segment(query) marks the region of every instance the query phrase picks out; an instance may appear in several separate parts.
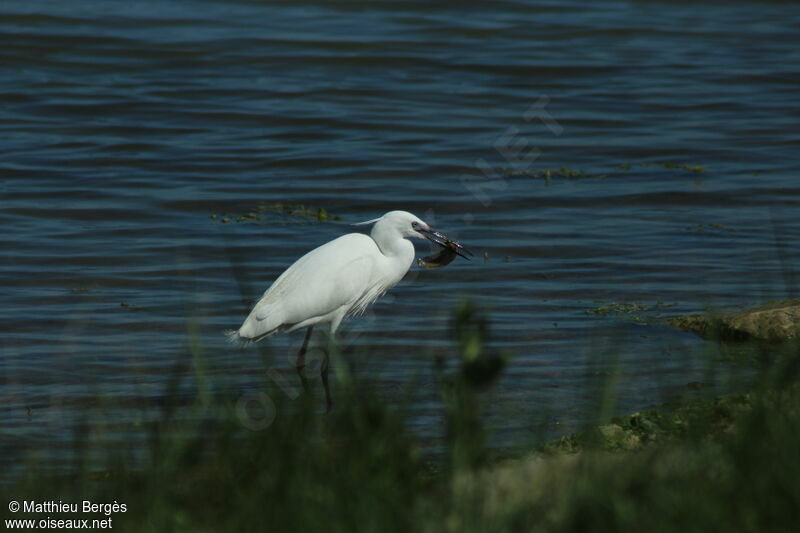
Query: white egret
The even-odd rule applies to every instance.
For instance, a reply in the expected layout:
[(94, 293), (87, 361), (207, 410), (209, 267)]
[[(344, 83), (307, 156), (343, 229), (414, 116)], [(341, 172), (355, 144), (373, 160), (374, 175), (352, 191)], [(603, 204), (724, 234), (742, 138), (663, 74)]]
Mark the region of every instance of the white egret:
[[(256, 342), (282, 330), (290, 332), (307, 327), (305, 338), (297, 357), (297, 370), (305, 387), (304, 358), (313, 326), (328, 323), (332, 337), (343, 320), (347, 316), (361, 313), (378, 298), (402, 279), (413, 263), (416, 251), (408, 238), (426, 238), (463, 256), (463, 247), (449, 240), (413, 214), (403, 211), (391, 211), (379, 218), (359, 224), (374, 224), (369, 236), (359, 233), (346, 234), (314, 249), (300, 258), (278, 277), (262, 296), (238, 330), (226, 332), (234, 343), (244, 344)], [(320, 371), (329, 410), (332, 404), (328, 384), (328, 355), (326, 350)]]

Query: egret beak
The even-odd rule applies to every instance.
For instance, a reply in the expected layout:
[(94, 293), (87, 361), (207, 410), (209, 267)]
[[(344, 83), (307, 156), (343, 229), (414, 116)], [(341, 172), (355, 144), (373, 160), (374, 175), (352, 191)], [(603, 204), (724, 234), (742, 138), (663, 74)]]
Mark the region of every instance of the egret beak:
[(470, 251), (457, 242), (451, 240), (441, 233), (433, 230), (420, 228), (415, 231), (419, 232), (428, 240), (442, 247), (450, 250), (457, 255), (469, 260), (466, 254), (473, 255)]

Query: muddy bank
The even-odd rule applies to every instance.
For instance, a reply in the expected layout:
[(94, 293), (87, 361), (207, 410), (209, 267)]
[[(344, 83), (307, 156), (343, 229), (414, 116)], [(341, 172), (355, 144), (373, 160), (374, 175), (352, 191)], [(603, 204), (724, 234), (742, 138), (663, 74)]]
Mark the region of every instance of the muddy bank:
[(521, 530), (519, 524), (536, 524), (538, 530), (575, 531), (591, 530), (624, 531), (652, 530), (653, 523), (661, 525), (654, 530), (671, 531), (687, 526), (695, 530), (733, 529), (742, 522), (739, 513), (746, 514), (751, 527), (744, 530), (758, 531), (767, 523), (796, 524), (798, 462), (796, 452), (800, 436), (796, 428), (800, 418), (800, 386), (796, 381), (791, 386), (720, 396), (710, 400), (691, 401), (673, 409), (666, 407), (617, 418), (606, 424), (561, 438), (524, 457), (506, 461), (455, 477), (453, 489), (456, 501), (471, 502), (452, 517), (456, 530), (469, 529), (468, 524), (507, 524), (510, 530)]
[(670, 324), (685, 331), (693, 333), (707, 339), (730, 341), (745, 341), (750, 340), (763, 341), (771, 343), (783, 343), (797, 338), (800, 330), (800, 299), (773, 302), (752, 309), (726, 314), (688, 315), (673, 318), (669, 320)]

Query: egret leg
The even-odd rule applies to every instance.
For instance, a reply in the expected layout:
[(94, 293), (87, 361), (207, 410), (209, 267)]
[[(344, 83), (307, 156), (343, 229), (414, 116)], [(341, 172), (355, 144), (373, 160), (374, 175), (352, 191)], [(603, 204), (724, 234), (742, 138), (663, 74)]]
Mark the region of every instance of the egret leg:
[(305, 356), (310, 338), (313, 330), (313, 326), (307, 328), (307, 332), (302, 345), (296, 359), (296, 369), (304, 389), (304, 391), (308, 392), (309, 388), (307, 380), (304, 374), (305, 364)]
[(330, 393), (328, 380), (329, 364), (329, 354), (326, 348), (324, 352), (324, 357), (321, 366), (320, 370), (322, 381), (324, 387), (326, 398), (326, 412), (329, 413), (332, 408), (332, 401)]

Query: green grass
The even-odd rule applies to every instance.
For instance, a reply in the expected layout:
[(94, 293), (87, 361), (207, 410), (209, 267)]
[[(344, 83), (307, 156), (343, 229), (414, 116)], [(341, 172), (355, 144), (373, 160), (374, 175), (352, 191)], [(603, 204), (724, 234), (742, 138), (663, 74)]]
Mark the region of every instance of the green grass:
[[(454, 315), (452, 325), (453, 351), (461, 360), (454, 368), (440, 358), (433, 366), (441, 396), (446, 435), (442, 456), (433, 459), (424, 453), (410, 431), (401, 403), (381, 397), (353, 375), (335, 388), (336, 408), (329, 416), (321, 412), (321, 398), (276, 399), (274, 423), (258, 431), (245, 428), (237, 398), (214, 395), (201, 383), (188, 407), (172, 389), (157, 420), (123, 430), (129, 432), (126, 446), (99, 447), (86, 436), (96, 430), (89, 422), (75, 432), (70, 452), (72, 471), (56, 474), (42, 470), (33, 449), (22, 472), (4, 477), (5, 500), (121, 502), (128, 512), (112, 515), (116, 531), (510, 531), (793, 531), (800, 523), (800, 360), (796, 346), (785, 347), (771, 357), (760, 381), (750, 391), (680, 404), (616, 419), (540, 447), (527, 456), (502, 461), (491, 457), (482, 420), (482, 391), (496, 380), (507, 360), (484, 346), (490, 322), (474, 306), (464, 305)], [(202, 382), (202, 346), (190, 341), (197, 371), (196, 380)]]

